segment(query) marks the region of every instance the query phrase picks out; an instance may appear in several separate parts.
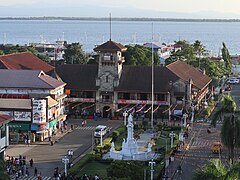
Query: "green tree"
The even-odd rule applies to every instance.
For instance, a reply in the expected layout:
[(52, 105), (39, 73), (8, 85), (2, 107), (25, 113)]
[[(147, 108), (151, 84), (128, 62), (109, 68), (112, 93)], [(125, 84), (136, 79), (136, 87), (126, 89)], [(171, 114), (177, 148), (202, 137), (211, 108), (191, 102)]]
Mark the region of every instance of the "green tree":
[(240, 122), (238, 118), (233, 115), (237, 112), (236, 111), (237, 107), (235, 102), (232, 97), (233, 96), (228, 95), (224, 95), (221, 101), (221, 107), (217, 110), (213, 116), (212, 123), (215, 127), (216, 125), (217, 120), (218, 120), (223, 118), (224, 120), (221, 131), (221, 139), (223, 143), (228, 149), (228, 155), (229, 163), (232, 164), (233, 164), (234, 156), (234, 148), (240, 146)]
[[(125, 57), (125, 64), (127, 65), (146, 66), (150, 66), (152, 63), (152, 54), (151, 49), (148, 48), (140, 45), (131, 46), (129, 45), (125, 47), (127, 47), (127, 51), (122, 55)], [(154, 55), (154, 64), (156, 65), (160, 63), (160, 61), (158, 56), (155, 52)]]
[(225, 66), (228, 71), (228, 74), (230, 74), (232, 69), (232, 64), (230, 55), (228, 50), (224, 42), (223, 41), (222, 56), (225, 63)]
[(240, 179), (240, 164), (238, 163), (236, 163), (230, 166), (227, 166), (223, 165), (220, 159), (211, 159), (209, 162), (195, 171), (193, 176), (193, 180), (235, 180)]
[(235, 147), (239, 147), (240, 145), (240, 120), (236, 117), (233, 115), (230, 117), (225, 117), (224, 120), (221, 131), (221, 139), (225, 147), (226, 146), (228, 149), (228, 159), (231, 165), (232, 163), (233, 165), (234, 157), (234, 151)]
[(40, 59), (44, 61), (45, 62), (50, 63), (51, 60), (50, 57), (49, 57), (45, 55), (37, 54), (36, 56)]
[(172, 54), (166, 61), (166, 65), (167, 64), (171, 63), (177, 60), (180, 60), (185, 61), (189, 64), (190, 64), (192, 60), (196, 59), (195, 57), (194, 48), (191, 44), (184, 40), (185, 41), (182, 41), (174, 42), (181, 47), (181, 50), (179, 50), (173, 53)]
[(87, 57), (85, 53), (82, 49), (82, 46), (78, 43), (73, 43), (69, 45), (68, 45), (66, 50), (64, 52), (65, 54), (63, 56), (65, 60), (66, 64), (86, 64), (87, 62)]
[(218, 120), (222, 120), (223, 116), (230, 116), (234, 114), (236, 110), (237, 106), (234, 100), (233, 101), (233, 97), (229, 95), (224, 95), (221, 100), (221, 103), (219, 108), (217, 109), (213, 115), (212, 122), (210, 123), (214, 126), (216, 126), (216, 124)]

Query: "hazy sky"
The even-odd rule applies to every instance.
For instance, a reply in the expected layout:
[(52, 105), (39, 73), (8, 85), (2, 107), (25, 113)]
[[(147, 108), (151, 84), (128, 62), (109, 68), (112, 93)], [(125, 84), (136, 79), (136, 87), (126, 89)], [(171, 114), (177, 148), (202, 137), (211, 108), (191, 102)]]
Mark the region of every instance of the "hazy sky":
[(116, 17), (157, 17), (155, 16), (164, 17), (182, 17), (209, 18), (240, 18), (240, 0), (0, 0), (0, 16), (65, 16), (104, 17), (108, 16), (109, 11)]

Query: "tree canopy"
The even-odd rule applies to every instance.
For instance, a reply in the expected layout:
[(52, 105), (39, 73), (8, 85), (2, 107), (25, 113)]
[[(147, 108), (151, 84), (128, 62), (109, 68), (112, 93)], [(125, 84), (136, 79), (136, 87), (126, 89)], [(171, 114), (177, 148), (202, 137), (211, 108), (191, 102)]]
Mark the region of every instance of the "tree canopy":
[(202, 167), (201, 167), (194, 172), (193, 180), (232, 180), (239, 179), (240, 177), (240, 168), (239, 163), (236, 163), (231, 166), (227, 166), (223, 165), (220, 159), (211, 159), (209, 162)]
[(223, 41), (222, 56), (225, 63), (225, 66), (228, 71), (229, 75), (231, 72), (232, 68), (232, 64), (230, 55), (228, 50), (224, 42)]
[[(152, 62), (152, 53), (151, 49), (148, 48), (140, 45), (136, 45), (132, 46), (133, 45), (129, 45), (125, 47), (127, 47), (127, 51), (122, 55), (125, 57), (125, 64), (128, 65), (133, 65), (140, 66), (144, 65), (147, 66), (151, 66)], [(160, 61), (158, 56), (155, 52), (154, 55), (154, 64), (157, 65), (161, 62)]]
[(67, 64), (86, 64), (87, 62), (87, 57), (85, 53), (82, 49), (82, 45), (81, 45), (78, 43), (73, 43), (69, 45), (68, 45), (66, 49), (64, 50), (64, 54), (63, 56), (66, 63)]

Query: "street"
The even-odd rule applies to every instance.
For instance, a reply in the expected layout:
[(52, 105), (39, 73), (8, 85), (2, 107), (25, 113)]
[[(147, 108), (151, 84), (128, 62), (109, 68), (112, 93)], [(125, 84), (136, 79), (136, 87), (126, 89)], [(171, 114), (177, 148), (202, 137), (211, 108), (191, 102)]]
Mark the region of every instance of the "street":
[(114, 121), (102, 119), (97, 121), (91, 120), (87, 120), (87, 123), (83, 128), (81, 124), (83, 120), (77, 119), (68, 120), (69, 127), (72, 123), (75, 127), (73, 131), (67, 134), (51, 147), (50, 142), (45, 145), (33, 145), (27, 146), (22, 144), (20, 145), (12, 145), (7, 148), (6, 155), (16, 157), (20, 154), (27, 157), (27, 162), (28, 168), (29, 166), (29, 160), (32, 158), (34, 162), (33, 168), (30, 167), (29, 169), (31, 177), (34, 174), (33, 171), (35, 167), (37, 168), (39, 173), (41, 172), (42, 177), (46, 177), (45, 179), (52, 177), (54, 172), (54, 168), (58, 167), (60, 171), (64, 169), (64, 165), (62, 162), (62, 158), (67, 154), (68, 150), (73, 150), (74, 154), (72, 159), (70, 159), (70, 163), (81, 155), (86, 151), (91, 148), (93, 142), (93, 133), (97, 125), (106, 125), (114, 129), (124, 122), (122, 121), (116, 120), (112, 120)]
[[(221, 159), (223, 163), (227, 163), (227, 151), (226, 147), (223, 146), (221, 154), (214, 154), (211, 152), (211, 148), (213, 144), (214, 140), (215, 141), (221, 140), (220, 135), (221, 130), (221, 126), (222, 124), (218, 122), (216, 128), (211, 127), (211, 133), (206, 132), (208, 127), (209, 127), (210, 123), (198, 123), (194, 124), (194, 128), (195, 136), (191, 145), (190, 146), (189, 150), (186, 150), (186, 153), (182, 152), (178, 154), (176, 154), (176, 162), (174, 163), (180, 163), (181, 161), (182, 167), (182, 174), (180, 174), (176, 173), (173, 179), (180, 180), (180, 179), (185, 180), (190, 180), (193, 178), (193, 174), (196, 169), (201, 167), (209, 161), (210, 159), (215, 158), (221, 158)], [(232, 91), (230, 93), (234, 98), (234, 99), (238, 106), (240, 105), (240, 93), (239, 88), (240, 90), (240, 84), (235, 84), (237, 85), (233, 85)], [(235, 157), (239, 157), (240, 153), (239, 149), (235, 148)]]

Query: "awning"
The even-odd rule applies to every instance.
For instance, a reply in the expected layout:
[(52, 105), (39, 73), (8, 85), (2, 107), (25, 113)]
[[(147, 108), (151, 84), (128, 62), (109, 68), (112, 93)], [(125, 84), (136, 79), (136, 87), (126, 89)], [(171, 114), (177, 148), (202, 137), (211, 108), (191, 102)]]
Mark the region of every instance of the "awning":
[(30, 128), (30, 124), (15, 123), (8, 123), (9, 128), (15, 130), (25, 130), (30, 131), (31, 129)]
[(3, 109), (32, 109), (31, 103), (31, 99), (0, 99), (0, 108)]

